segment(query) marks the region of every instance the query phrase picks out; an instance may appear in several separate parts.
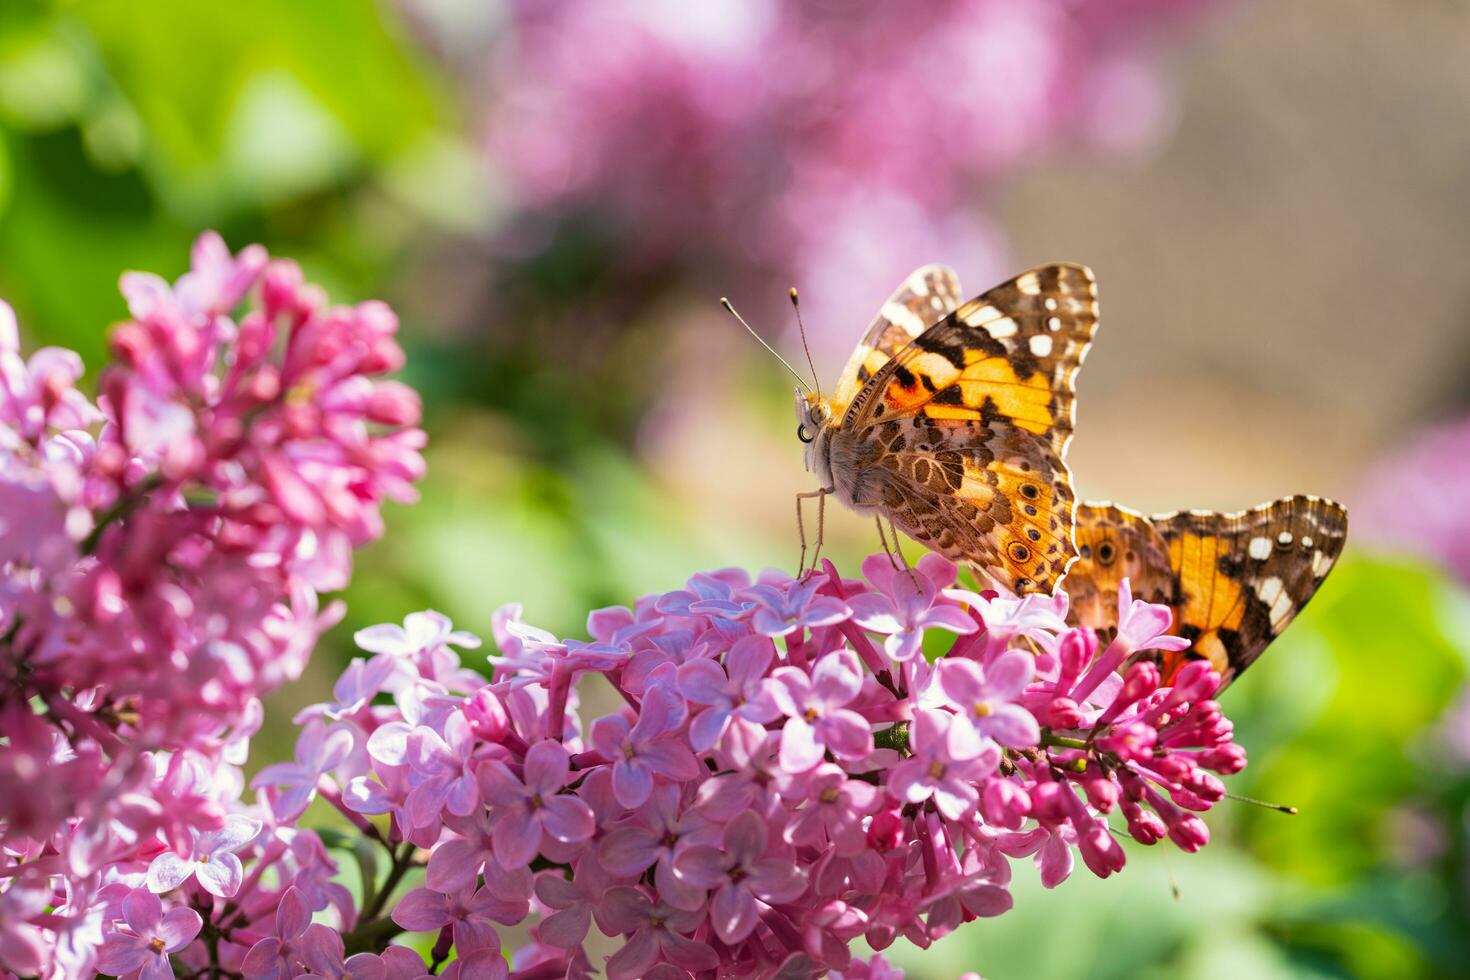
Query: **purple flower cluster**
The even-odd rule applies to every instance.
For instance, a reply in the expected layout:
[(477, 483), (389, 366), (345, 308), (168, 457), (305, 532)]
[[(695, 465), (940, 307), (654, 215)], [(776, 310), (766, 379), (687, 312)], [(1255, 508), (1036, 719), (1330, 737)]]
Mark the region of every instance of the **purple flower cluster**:
[(486, 149), (525, 212), (551, 221), (588, 213), (615, 231), (626, 254), (645, 264), (687, 260), (724, 269), (725, 282), (743, 270), (792, 276), (832, 311), (831, 323), (859, 322), (870, 312), (862, 284), (886, 281), (942, 252), (958, 267), (1000, 276), (1004, 271), (1003, 236), (984, 212), (987, 196), (1027, 162), (1062, 145), (1114, 152), (1150, 143), (1166, 126), (1171, 113), (1151, 63), (1161, 34), (1215, 5), (1214, 0), (1079, 0), (1018, 3), (1001, 0), (941, 0), (916, 13), (905, 4), (867, 5), (858, 17), (843, 3), (779, 0), (712, 0), (677, 10), (659, 2), (545, 4), (525, 1), (509, 4), (509, 18), (485, 58)]
[[(120, 280), (131, 317), (114, 329), (96, 403), (77, 390), (83, 364), (73, 352), (47, 348), (23, 358), (14, 314), (0, 303), (0, 741), (0, 842), (1, 966), (18, 973), (77, 977), (95, 968), (153, 977), (201, 931), (201, 914), (171, 901), (165, 912), (155, 894), (185, 889), (223, 899), (242, 887), (241, 850), (257, 837), (260, 822), (232, 813), (249, 736), (262, 724), (260, 695), (299, 675), (321, 632), (340, 616), (337, 608), (320, 609), (316, 593), (345, 585), (354, 548), (381, 535), (381, 501), (412, 499), (422, 468), (418, 396), (403, 384), (380, 378), (403, 364), (393, 313), (379, 302), (336, 308), (289, 261), (271, 261), (259, 245), (232, 255), (218, 235), (205, 234), (195, 244), (191, 270), (174, 283), (136, 272)], [(312, 900), (326, 893), (326, 854), (304, 833), (282, 844), (301, 868), (323, 872)]]
[[(71, 884), (73, 851), (15, 861), (9, 946), (50, 958), (92, 942), (105, 972), (221, 969), (229, 976), (415, 978), (427, 975), (527, 980), (591, 975), (585, 941), (593, 927), (622, 944), (600, 967), (611, 980), (652, 977), (900, 977), (880, 956), (863, 963), (849, 952), (857, 938), (882, 951), (901, 936), (924, 947), (966, 921), (1008, 911), (1012, 858), (1033, 857), (1048, 888), (1070, 875), (1076, 854), (1099, 877), (1122, 869), (1125, 854), (1108, 821), (1118, 813), (1132, 838), (1196, 851), (1209, 837), (1200, 815), (1224, 795), (1217, 773), (1236, 773), (1246, 762), (1214, 700), (1219, 680), (1205, 661), (1188, 665), (1165, 687), (1148, 652), (1181, 648), (1167, 610), (1119, 593), (1121, 628), (1103, 650), (1093, 631), (1066, 626), (1066, 596), (1007, 598), (955, 588), (955, 565), (931, 554), (909, 571), (869, 557), (862, 580), (842, 579), (830, 562), (804, 579), (722, 570), (693, 577), (686, 588), (589, 615), (590, 641), (563, 640), (522, 622), (517, 606), (496, 613), (492, 681), (462, 667), (459, 652), (479, 645), (435, 612), (358, 633), (361, 648), (328, 702), (302, 710), (296, 760), (260, 771), (255, 804), (233, 803), (218, 829), (190, 830), (186, 848), (169, 848), (156, 831), (134, 860), (111, 866), (84, 905), (46, 911), (52, 877)], [(335, 807), (362, 832), (354, 850), (366, 876), (360, 907), (342, 886), (319, 838), (295, 824), (314, 796)], [(403, 932), (433, 933), (430, 963), (391, 939)], [(531, 939), (506, 960), (499, 935), (502, 926), (528, 927)], [(233, 769), (223, 761), (180, 787), (228, 784)], [(579, 705), (596, 700), (612, 708), (585, 725)], [(422, 883), (396, 894), (412, 868), (422, 868)]]

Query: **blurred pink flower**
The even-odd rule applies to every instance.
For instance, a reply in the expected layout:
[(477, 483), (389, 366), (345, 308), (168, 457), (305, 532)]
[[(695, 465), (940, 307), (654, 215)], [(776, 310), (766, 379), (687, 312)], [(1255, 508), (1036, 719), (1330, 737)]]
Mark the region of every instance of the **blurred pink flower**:
[[(1005, 178), (1039, 156), (1063, 147), (1114, 153), (1135, 151), (1157, 141), (1170, 120), (1169, 102), (1151, 66), (1158, 43), (1216, 0), (1037, 0), (943, 0), (916, 13), (904, 5), (869, 5), (856, 17), (843, 4), (742, 0), (708, 0), (691, 8), (659, 0), (606, 4), (584, 0), (550, 5), (519, 0), (483, 54), (486, 145), (493, 167), (509, 181), (523, 215), (509, 248), (536, 249), (557, 220), (591, 216), (636, 266), (679, 262), (697, 276), (701, 267), (715, 267), (726, 284), (735, 276), (763, 282), (775, 270), (796, 280), (823, 305), (817, 341), (845, 342), (890, 281), (938, 256), (985, 281), (1003, 272), (1005, 242), (984, 209)], [(428, 10), (412, 7), (430, 33), (436, 26)]]
[(1408, 448), (1376, 464), (1354, 504), (1354, 525), (1361, 540), (1389, 552), (1417, 554), (1438, 562), (1463, 581), (1470, 582), (1470, 499), (1465, 492), (1470, 486), (1470, 416), (1432, 429), (1418, 437)]

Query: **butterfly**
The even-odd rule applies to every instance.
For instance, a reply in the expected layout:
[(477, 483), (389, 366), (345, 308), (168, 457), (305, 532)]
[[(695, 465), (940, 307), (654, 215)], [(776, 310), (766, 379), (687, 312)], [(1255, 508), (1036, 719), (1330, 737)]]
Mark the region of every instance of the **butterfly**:
[(955, 272), (932, 264), (913, 272), (885, 303), (846, 364), (831, 398), (797, 390), (798, 437), (806, 444), (805, 465), (823, 481), (815, 495), (831, 495), (860, 514), (876, 514), (943, 556), (970, 566), (983, 585), (1014, 594), (1051, 593), (1065, 580), (1073, 622), (1107, 632), (1117, 629), (1117, 588), (1125, 575), (1136, 597), (1172, 607), (1175, 632), (1193, 641), (1190, 649), (1161, 663), (1167, 679), (1188, 659), (1208, 658), (1228, 682), (1251, 664), (1311, 598), (1340, 555), (1346, 537), (1346, 513), (1338, 503), (1297, 495), (1234, 514), (1191, 511), (1147, 517), (1112, 504), (1076, 503), (1065, 455), (1074, 430), (1075, 379), (1099, 324), (1096, 279), (1084, 265), (1056, 264), (1033, 268), (963, 304)]
[(798, 437), (806, 443), (806, 466), (822, 480), (818, 495), (830, 494), (856, 512), (886, 517), (893, 526), (945, 557), (970, 565), (986, 585), (1015, 594), (1052, 592), (1078, 554), (1073, 542), (1074, 492), (1065, 456), (1073, 431), (1075, 378), (1098, 325), (1096, 279), (1081, 265), (1055, 264), (1031, 269), (963, 304), (954, 271), (934, 264), (913, 272), (883, 306), (843, 370), (831, 398), (797, 390)]
[(1070, 619), (1108, 634), (1117, 627), (1117, 589), (1125, 576), (1136, 598), (1169, 606), (1175, 615), (1171, 632), (1191, 640), (1193, 646), (1181, 653), (1163, 655), (1160, 664), (1166, 682), (1188, 659), (1208, 659), (1222, 676), (1222, 688), (1252, 664), (1312, 598), (1341, 554), (1346, 539), (1347, 515), (1341, 504), (1318, 497), (1297, 494), (1239, 512), (1181, 511), (1148, 517), (1110, 503), (1082, 503), (1077, 506), (1075, 538), (1080, 556), (1063, 583), (1070, 600)]

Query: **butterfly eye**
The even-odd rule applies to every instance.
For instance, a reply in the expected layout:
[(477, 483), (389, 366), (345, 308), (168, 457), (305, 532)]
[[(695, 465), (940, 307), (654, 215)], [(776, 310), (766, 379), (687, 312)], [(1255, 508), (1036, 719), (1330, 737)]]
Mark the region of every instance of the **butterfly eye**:
[(808, 430), (806, 424), (799, 424), (797, 431), (797, 435), (799, 440), (804, 443), (809, 443), (813, 441), (814, 437)]

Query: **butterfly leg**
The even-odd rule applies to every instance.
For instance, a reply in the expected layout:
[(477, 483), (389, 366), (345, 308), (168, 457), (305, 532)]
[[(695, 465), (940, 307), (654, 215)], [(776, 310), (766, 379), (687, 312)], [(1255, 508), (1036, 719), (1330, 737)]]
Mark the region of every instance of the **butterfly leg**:
[(832, 492), (832, 488), (819, 488), (818, 490), (799, 493), (796, 496), (796, 509), (798, 530), (801, 550), (798, 565), (797, 578), (801, 578), (807, 568), (806, 561), (808, 546), (804, 526), (803, 503), (804, 499), (815, 497), (818, 501), (818, 518), (817, 533), (812, 562), (813, 570), (819, 558), (823, 544), (824, 532), (824, 516), (826, 495)]

